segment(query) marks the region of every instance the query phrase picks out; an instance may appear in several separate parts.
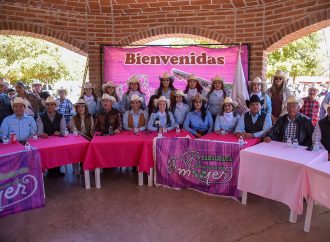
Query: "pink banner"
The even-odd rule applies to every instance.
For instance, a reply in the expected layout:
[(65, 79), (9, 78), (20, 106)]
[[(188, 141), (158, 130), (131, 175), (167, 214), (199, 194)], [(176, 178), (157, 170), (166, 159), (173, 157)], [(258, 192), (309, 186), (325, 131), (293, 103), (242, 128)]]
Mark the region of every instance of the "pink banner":
[(155, 174), (155, 184), (176, 188), (192, 188), (207, 193), (215, 195), (228, 196), (238, 198), (240, 194), (237, 189), (240, 145), (236, 143), (214, 142), (210, 141), (194, 140), (187, 138), (163, 138), (157, 139), (154, 149), (156, 155)]
[(104, 47), (104, 82), (111, 80), (117, 84), (117, 92), (120, 97), (127, 89), (126, 81), (135, 75), (140, 79), (142, 91), (149, 97), (154, 94), (154, 90), (159, 87), (159, 76), (166, 71), (175, 77), (174, 86), (178, 89), (184, 90), (187, 83), (187, 78), (190, 74), (194, 74), (199, 77), (199, 81), (204, 88), (208, 88), (210, 81), (215, 75), (219, 75), (223, 77), (225, 81), (229, 85), (233, 84), (235, 71), (237, 63), (239, 50), (241, 49), (242, 64), (246, 80), (248, 77), (248, 49), (246, 45), (227, 48), (208, 48), (195, 46), (178, 48), (162, 47), (152, 46), (136, 48), (120, 48), (108, 46)]

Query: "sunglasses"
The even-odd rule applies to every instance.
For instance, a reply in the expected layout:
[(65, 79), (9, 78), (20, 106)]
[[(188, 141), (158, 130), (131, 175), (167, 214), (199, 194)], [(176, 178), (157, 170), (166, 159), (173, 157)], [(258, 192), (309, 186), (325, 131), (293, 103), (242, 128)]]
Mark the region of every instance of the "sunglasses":
[(283, 80), (283, 78), (281, 77), (276, 77), (275, 75), (274, 80)]

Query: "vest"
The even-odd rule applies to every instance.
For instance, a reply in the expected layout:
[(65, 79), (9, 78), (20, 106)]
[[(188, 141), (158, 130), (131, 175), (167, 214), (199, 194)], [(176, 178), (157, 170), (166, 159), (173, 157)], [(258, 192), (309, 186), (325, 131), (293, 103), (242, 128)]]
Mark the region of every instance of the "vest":
[(326, 117), (320, 120), (319, 123), (320, 128), (321, 132), (321, 142), (322, 144), (328, 152), (329, 154), (330, 152), (330, 119), (329, 121), (328, 116), (326, 116)]
[[(91, 117), (90, 115), (87, 119), (86, 116), (84, 120), (85, 126), (85, 128), (86, 132), (85, 132), (88, 137), (92, 137), (91, 132)], [(73, 118), (75, 126), (79, 132), (80, 130), (81, 132), (81, 119), (79, 115), (75, 115)]]
[(47, 112), (46, 112), (39, 116), (40, 117), (43, 123), (44, 129), (44, 133), (45, 133), (51, 136), (52, 135), (53, 135), (55, 131), (60, 131), (60, 125), (62, 117), (62, 114), (56, 112), (55, 119), (54, 117), (53, 123), (49, 118)]
[[(141, 113), (139, 117), (138, 126), (138, 128), (145, 126), (146, 121), (143, 113)], [(134, 128), (134, 125), (133, 116), (134, 115), (130, 114), (128, 116), (128, 127), (132, 129)]]
[(252, 133), (252, 134), (263, 130), (264, 120), (265, 122), (266, 113), (262, 111), (260, 116), (258, 118), (255, 124), (253, 124), (252, 119), (252, 115), (249, 115), (251, 114), (247, 112), (244, 116), (245, 130), (246, 133)]

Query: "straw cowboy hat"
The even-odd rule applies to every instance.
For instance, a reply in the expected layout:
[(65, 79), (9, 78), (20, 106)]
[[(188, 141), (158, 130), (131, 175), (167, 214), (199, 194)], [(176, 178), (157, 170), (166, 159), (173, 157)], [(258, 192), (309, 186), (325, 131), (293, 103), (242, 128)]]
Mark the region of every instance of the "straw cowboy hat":
[(131, 101), (130, 99), (131, 103), (133, 101), (140, 101), (142, 104), (143, 100), (143, 97), (138, 96), (140, 95), (134, 94), (131, 96)]
[(108, 81), (108, 82), (102, 85), (102, 91), (105, 92), (106, 88), (109, 87), (115, 87), (115, 85), (113, 81)]
[(168, 109), (170, 106), (170, 101), (168, 98), (167, 100), (165, 96), (162, 96), (158, 99), (156, 99), (154, 100), (154, 104), (157, 108), (159, 102), (164, 101), (162, 102), (166, 102), (167, 106)]
[(312, 90), (316, 90), (316, 92), (319, 92), (318, 85), (316, 83), (312, 83), (312, 84), (308, 89), (308, 93), (309, 91), (309, 90), (314, 89)]
[(94, 87), (94, 85), (90, 82), (86, 82), (83, 87), (83, 89), (93, 89)]
[(11, 103), (12, 109), (14, 105), (17, 104), (23, 104), (26, 109), (28, 106), (28, 101), (20, 97), (15, 97), (13, 101)]
[(181, 90), (176, 90), (175, 92), (175, 96), (179, 96), (186, 97), (186, 94)]
[(57, 89), (57, 94), (58, 96), (60, 91), (64, 91), (66, 96), (68, 93), (68, 89), (64, 88), (65, 87), (59, 87), (61, 88)]
[(202, 95), (198, 93), (192, 98), (193, 100), (194, 101), (195, 101), (199, 99), (205, 102), (208, 102), (208, 99)]
[(170, 81), (174, 81), (174, 77), (170, 75), (166, 72), (164, 73), (163, 74), (163, 75), (159, 77), (160, 80), (167, 79), (172, 80)]
[(32, 85), (33, 86), (38, 85), (42, 86), (42, 84), (40, 80), (38, 79), (34, 79)]
[(211, 79), (212, 83), (214, 83), (216, 81), (222, 81), (220, 82), (224, 83), (224, 79), (219, 75), (216, 75), (215, 77)]
[(274, 75), (273, 78), (273, 80), (275, 76), (278, 77), (283, 77), (284, 81), (286, 81), (289, 77), (289, 73), (281, 70), (277, 70)]
[(135, 76), (131, 77), (127, 82), (128, 86), (130, 83), (136, 83), (140, 84), (140, 83), (139, 79)]
[(196, 80), (197, 82), (197, 76), (193, 74), (192, 74), (190, 75), (189, 75), (187, 80), (189, 81), (190, 80)]
[(261, 105), (262, 106), (264, 102), (264, 100), (260, 100), (259, 96), (257, 95), (252, 95), (250, 98), (250, 100), (246, 100), (246, 105), (248, 108), (251, 103), (259, 102)]
[(295, 96), (288, 96), (287, 100), (287, 104), (292, 103), (298, 103), (300, 108), (304, 105), (304, 101), (301, 99)]
[(251, 90), (252, 88), (253, 83), (261, 84), (261, 91), (265, 91), (266, 87), (266, 82), (262, 80), (258, 75), (257, 77), (255, 77), (252, 81), (248, 81), (248, 84), (250, 88)]
[(111, 101), (112, 103), (116, 103), (117, 102), (115, 98), (116, 97), (111, 96), (108, 94), (103, 94), (101, 100), (102, 100), (106, 99)]
[(224, 100), (224, 101), (223, 105), (228, 103), (233, 104), (231, 105), (235, 108), (237, 108), (238, 104), (235, 100), (234, 102), (231, 97), (226, 97)]
[(75, 109), (76, 107), (76, 106), (80, 104), (85, 105), (87, 105), (84, 99), (78, 99), (76, 103), (74, 105)]
[(58, 106), (58, 102), (56, 101), (54, 97), (51, 96), (47, 97), (47, 98), (45, 102), (46, 104), (49, 103), (55, 103), (56, 105), (57, 106)]

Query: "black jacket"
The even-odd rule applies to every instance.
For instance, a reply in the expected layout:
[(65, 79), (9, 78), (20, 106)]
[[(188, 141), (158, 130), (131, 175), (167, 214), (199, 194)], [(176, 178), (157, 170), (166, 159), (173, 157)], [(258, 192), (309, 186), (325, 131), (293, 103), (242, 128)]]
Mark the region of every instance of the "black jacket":
[[(299, 112), (296, 118), (295, 122), (297, 123), (296, 134), (295, 138), (298, 140), (299, 145), (301, 145), (311, 147), (312, 145), (312, 138), (313, 128), (312, 124), (311, 119), (300, 113)], [(288, 123), (288, 114), (285, 114), (285, 115), (279, 118), (274, 125), (270, 130), (266, 136), (270, 137), (272, 140), (276, 141), (283, 142), (284, 137), (286, 128)]]

